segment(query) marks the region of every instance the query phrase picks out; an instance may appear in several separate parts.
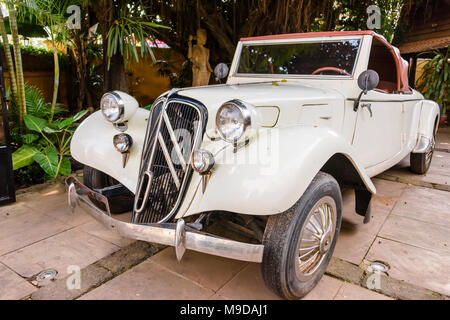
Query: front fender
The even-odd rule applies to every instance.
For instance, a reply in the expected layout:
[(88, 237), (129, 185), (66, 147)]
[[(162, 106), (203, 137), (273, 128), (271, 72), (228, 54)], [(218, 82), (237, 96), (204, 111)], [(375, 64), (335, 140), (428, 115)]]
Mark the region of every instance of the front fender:
[[(353, 148), (345, 138), (329, 128), (306, 126), (293, 126), (284, 128), (266, 129), (260, 132), (258, 139), (234, 153), (233, 148), (229, 146), (225, 148), (215, 156), (216, 163), (204, 193), (200, 184), (200, 176), (195, 173), (192, 182), (197, 183), (190, 188), (196, 188), (190, 207), (180, 211), (177, 217), (186, 216), (208, 211), (221, 210), (244, 214), (259, 215), (270, 215), (283, 212), (291, 208), (304, 192), (314, 177), (334, 154), (341, 154), (348, 158), (360, 176), (368, 191), (375, 193), (376, 189), (363, 167), (359, 162)], [(205, 148), (211, 148), (212, 143)]]
[(71, 153), (74, 159), (83, 164), (94, 168), (106, 173), (121, 183), (134, 193), (138, 182), (139, 169), (147, 124), (150, 112), (140, 107), (133, 116), (127, 123), (128, 127), (126, 133), (132, 137), (133, 141), (126, 167), (123, 169), (122, 160), (122, 155), (115, 148), (113, 144), (113, 136), (121, 132), (114, 128), (113, 124), (105, 120), (100, 111), (95, 112), (82, 122), (75, 132), (71, 142)]

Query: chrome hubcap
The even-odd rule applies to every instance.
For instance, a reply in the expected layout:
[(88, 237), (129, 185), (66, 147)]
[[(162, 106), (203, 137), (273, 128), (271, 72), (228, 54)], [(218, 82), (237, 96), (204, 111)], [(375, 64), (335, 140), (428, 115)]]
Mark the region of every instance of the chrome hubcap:
[(298, 256), (296, 260), (296, 272), (297, 278), (301, 281), (306, 281), (313, 277), (320, 267), (325, 259), (331, 247), (334, 238), (336, 225), (336, 205), (334, 199), (328, 196), (319, 200), (309, 213), (302, 228), (297, 246)]

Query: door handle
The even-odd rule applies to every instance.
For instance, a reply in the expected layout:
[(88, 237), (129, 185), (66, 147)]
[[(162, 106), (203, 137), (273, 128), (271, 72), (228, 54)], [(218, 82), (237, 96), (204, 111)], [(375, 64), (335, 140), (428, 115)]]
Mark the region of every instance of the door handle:
[(361, 103), (361, 108), (367, 108), (369, 112), (371, 118), (373, 117), (373, 113), (372, 111), (371, 104), (369, 103), (363, 103), (362, 105)]

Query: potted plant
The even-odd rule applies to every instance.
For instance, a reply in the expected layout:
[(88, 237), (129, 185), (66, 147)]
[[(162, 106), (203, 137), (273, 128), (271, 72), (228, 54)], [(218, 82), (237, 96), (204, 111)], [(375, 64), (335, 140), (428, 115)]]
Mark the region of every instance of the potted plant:
[(433, 55), (431, 59), (427, 62), (423, 68), (423, 72), (418, 81), (418, 90), (421, 91), (426, 99), (434, 100), (441, 105), (441, 119), (439, 125), (441, 126), (447, 121), (447, 113), (449, 110), (449, 101), (448, 103), (449, 90), (448, 83), (450, 70), (449, 66), (450, 50), (448, 47), (446, 52), (437, 50), (425, 52), (419, 55)]

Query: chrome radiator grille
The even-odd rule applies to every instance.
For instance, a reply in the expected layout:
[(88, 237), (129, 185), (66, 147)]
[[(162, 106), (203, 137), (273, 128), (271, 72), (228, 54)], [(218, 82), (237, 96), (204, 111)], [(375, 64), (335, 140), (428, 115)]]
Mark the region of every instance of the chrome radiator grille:
[(180, 204), (183, 194), (192, 174), (190, 163), (192, 151), (201, 142), (204, 120), (207, 115), (205, 109), (195, 104), (179, 99), (171, 99), (167, 101), (163, 101), (156, 104), (153, 109), (148, 125), (141, 164), (140, 177), (136, 194), (133, 215), (133, 222), (140, 224), (166, 222), (172, 218)]

